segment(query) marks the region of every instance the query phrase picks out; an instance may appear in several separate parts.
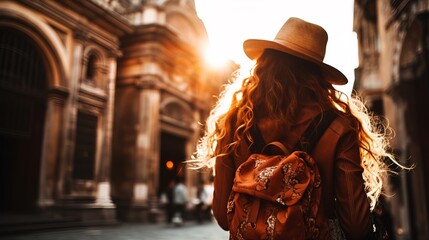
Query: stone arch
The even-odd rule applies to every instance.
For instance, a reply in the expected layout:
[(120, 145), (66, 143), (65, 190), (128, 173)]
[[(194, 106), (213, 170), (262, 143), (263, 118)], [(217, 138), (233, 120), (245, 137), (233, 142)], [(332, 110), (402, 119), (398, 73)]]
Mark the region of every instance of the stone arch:
[(57, 31), (40, 15), (19, 4), (12, 2), (0, 2), (0, 26), (9, 27), (19, 31), (27, 36), (37, 47), (41, 54), (44, 64), (46, 75), (46, 87), (47, 97), (45, 100), (45, 109), (37, 112), (43, 116), (43, 120), (36, 124), (42, 132), (39, 140), (40, 146), (40, 167), (36, 169), (39, 171), (39, 189), (37, 199), (35, 204), (39, 207), (52, 206), (55, 202), (55, 193), (58, 189), (56, 167), (62, 156), (62, 149), (65, 131), (62, 127), (65, 120), (65, 115), (64, 106), (68, 96), (70, 85), (69, 81), (71, 66), (69, 58), (69, 54), (66, 48), (67, 43), (67, 39), (63, 42)]
[(8, 2), (0, 4), (0, 25), (4, 26), (8, 26), (19, 30), (26, 34), (35, 41), (41, 50), (47, 62), (46, 66), (48, 75), (48, 80), (50, 88), (61, 87), (68, 87), (67, 78), (69, 70), (69, 62), (67, 59), (68, 54), (67, 53), (65, 47), (56, 33), (48, 24), (31, 11), (26, 8), (14, 3)]
[[(161, 125), (160, 138), (160, 155), (159, 174), (165, 177), (159, 179), (158, 187), (158, 191), (162, 191), (167, 186), (168, 182), (178, 176), (183, 177), (187, 183), (193, 179), (194, 179), (194, 173), (185, 167), (184, 161), (192, 154), (194, 135), (196, 131), (193, 112), (188, 103), (173, 96), (168, 96), (160, 104)], [(167, 162), (172, 163), (175, 167), (169, 170), (166, 167)]]
[(106, 61), (107, 63), (106, 57), (103, 51), (98, 48), (94, 46), (86, 47), (83, 53), (83, 57), (81, 77), (81, 81), (86, 84), (94, 87), (99, 88), (104, 90), (107, 85), (107, 70)]
[(168, 121), (169, 120), (174, 122), (178, 125), (186, 126), (189, 127), (194, 121), (193, 113), (192, 110), (189, 105), (183, 102), (176, 98), (172, 97), (168, 97), (162, 102), (160, 106), (160, 110), (161, 116), (166, 117)]
[[(35, 209), (38, 198), (41, 159), (42, 153), (42, 144), (44, 136), (43, 126), (45, 121), (48, 83), (48, 69), (44, 54), (36, 41), (24, 30), (17, 25), (9, 24), (0, 24), (0, 107), (2, 114), (2, 119), (0, 123), (0, 154), (3, 158), (0, 170), (0, 195), (5, 196), (0, 203), (0, 210), (12, 213), (19, 212), (30, 212)], [(22, 181), (25, 177), (26, 181)]]

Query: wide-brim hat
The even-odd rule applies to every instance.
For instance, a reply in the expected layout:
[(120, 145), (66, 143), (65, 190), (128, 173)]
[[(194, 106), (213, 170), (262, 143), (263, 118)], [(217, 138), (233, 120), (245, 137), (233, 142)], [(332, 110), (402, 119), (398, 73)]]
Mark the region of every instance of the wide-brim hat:
[(276, 36), (274, 40), (250, 39), (244, 41), (243, 46), (244, 52), (250, 59), (255, 60), (261, 56), (265, 49), (272, 49), (290, 54), (305, 60), (318, 64), (322, 70), (323, 73), (326, 80), (331, 83), (337, 85), (343, 85), (348, 82), (347, 77), (339, 70), (323, 62), (325, 55), (328, 38), (327, 32), (320, 26), (295, 17), (292, 17), (287, 20)]

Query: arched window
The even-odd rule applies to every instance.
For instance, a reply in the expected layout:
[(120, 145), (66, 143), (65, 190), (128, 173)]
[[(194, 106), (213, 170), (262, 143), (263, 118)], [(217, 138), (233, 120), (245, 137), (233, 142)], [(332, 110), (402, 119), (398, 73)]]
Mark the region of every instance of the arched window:
[(87, 69), (86, 74), (86, 79), (91, 80), (93, 80), (95, 76), (96, 68), (96, 63), (97, 59), (95, 55), (90, 55), (88, 59)]
[(99, 68), (99, 58), (94, 54), (90, 54), (87, 61), (86, 70), (84, 80), (85, 78), (85, 83), (90, 84), (88, 85), (96, 86), (97, 84), (100, 69)]

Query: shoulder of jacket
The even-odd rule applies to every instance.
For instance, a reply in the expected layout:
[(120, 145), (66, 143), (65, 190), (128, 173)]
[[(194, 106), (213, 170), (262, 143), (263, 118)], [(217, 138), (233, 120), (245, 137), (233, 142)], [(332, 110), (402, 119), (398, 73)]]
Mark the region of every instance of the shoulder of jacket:
[(336, 135), (340, 136), (350, 131), (354, 131), (352, 126), (352, 122), (355, 121), (351, 118), (343, 115), (335, 118), (331, 125), (330, 124), (329, 129), (335, 133)]

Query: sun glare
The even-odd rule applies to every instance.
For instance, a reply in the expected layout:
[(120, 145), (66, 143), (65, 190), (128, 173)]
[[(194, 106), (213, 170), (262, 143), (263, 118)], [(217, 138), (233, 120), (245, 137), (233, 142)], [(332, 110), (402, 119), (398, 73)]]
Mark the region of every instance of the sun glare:
[[(333, 0), (329, 1), (307, 0), (300, 1), (286, 0), (267, 0), (263, 1), (257, 0), (218, 0), (214, 1), (200, 0), (195, 0), (198, 14), (204, 23), (213, 49), (207, 51), (205, 56), (208, 66), (218, 68), (225, 64), (226, 59), (230, 59), (240, 65), (244, 73), (249, 73), (248, 69), (254, 64), (245, 57), (242, 48), (243, 41), (250, 38), (263, 39), (272, 39), (287, 18), (291, 16), (299, 17), (322, 26), (329, 33), (329, 38), (325, 62), (337, 68), (345, 74), (350, 82), (344, 86), (335, 86), (350, 96), (354, 81), (354, 69), (358, 66), (357, 47), (357, 38), (353, 30), (353, 0)], [(223, 17), (218, 17), (221, 12)]]
[(216, 49), (212, 47), (209, 47), (205, 52), (205, 60), (207, 64), (211, 67), (216, 68), (220, 68), (226, 65), (228, 59), (224, 53), (223, 55), (223, 52)]

